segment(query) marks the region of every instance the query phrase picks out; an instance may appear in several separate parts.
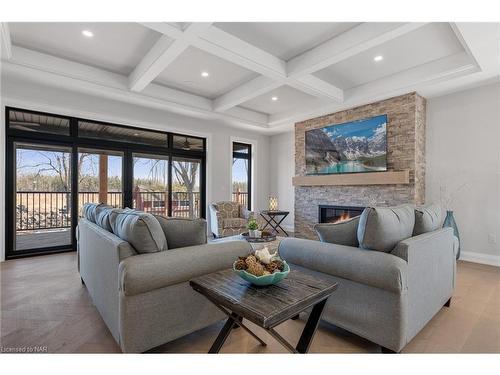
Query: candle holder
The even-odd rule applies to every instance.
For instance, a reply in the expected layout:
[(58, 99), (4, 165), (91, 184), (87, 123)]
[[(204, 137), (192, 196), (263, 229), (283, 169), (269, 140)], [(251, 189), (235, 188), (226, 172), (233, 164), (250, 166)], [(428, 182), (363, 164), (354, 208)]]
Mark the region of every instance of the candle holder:
[(270, 196), (269, 199), (269, 210), (272, 211), (277, 211), (278, 209), (278, 198), (274, 196)]

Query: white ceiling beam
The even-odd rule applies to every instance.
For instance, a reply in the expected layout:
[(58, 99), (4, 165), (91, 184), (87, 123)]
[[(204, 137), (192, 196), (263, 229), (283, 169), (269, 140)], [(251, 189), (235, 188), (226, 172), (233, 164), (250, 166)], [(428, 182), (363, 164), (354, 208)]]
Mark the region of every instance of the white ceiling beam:
[(309, 74), (295, 79), (289, 79), (287, 84), (295, 88), (314, 96), (325, 99), (333, 100), (337, 102), (342, 102), (344, 99), (344, 94), (343, 90), (327, 82), (320, 79), (313, 75)]
[(233, 111), (229, 113), (217, 113), (212, 111), (212, 101), (206, 98), (156, 84), (150, 84), (141, 92), (130, 92), (128, 88), (128, 77), (86, 65), (19, 47), (12, 46), (12, 59), (2, 61), (2, 74), (15, 75), (34, 81), (68, 90), (72, 90), (133, 104), (166, 110), (190, 116), (220, 119), (232, 124), (241, 124), (252, 125), (261, 129), (267, 128), (268, 115), (253, 111)]
[(181, 54), (189, 47), (193, 38), (211, 26), (211, 23), (192, 23), (173, 41), (169, 36), (163, 35), (140, 62), (129, 76), (129, 88), (133, 91), (141, 91), (150, 83)]
[(287, 64), (288, 77), (297, 77), (313, 73), (364, 51), (382, 44), (424, 26), (427, 23), (419, 23), (413, 22), (411, 23), (364, 23), (349, 30), (296, 57), (291, 59)]
[(197, 39), (192, 42), (194, 46), (207, 52), (253, 71), (271, 78), (286, 78), (286, 62), (273, 55), (254, 46), (214, 26), (212, 26), (199, 35)]
[(269, 122), (270, 127), (280, 126), (329, 113), (335, 112), (366, 103), (380, 100), (412, 91), (416, 91), (422, 87), (426, 87), (467, 75), (478, 71), (478, 67), (466, 52), (461, 52), (395, 74), (390, 76), (349, 89), (344, 91), (345, 97), (345, 101), (341, 103), (320, 106), (309, 111), (305, 108), (298, 108), (288, 112), (270, 115)]
[(0, 23), (1, 44), (2, 56), (6, 59), (10, 59), (12, 56), (12, 45), (11, 41), (10, 32), (8, 25), (5, 21)]
[(144, 22), (139, 24), (143, 25), (143, 26), (160, 33), (168, 36), (173, 39), (179, 39), (183, 34), (183, 30), (177, 25), (171, 24), (173, 23), (159, 22)]
[(290, 86), (310, 95), (326, 100), (333, 100), (337, 102), (342, 102), (343, 98), (343, 90), (340, 89), (312, 75), (307, 75), (297, 80), (288, 78), (274, 79), (264, 76), (260, 76), (248, 82), (247, 82), (224, 94), (214, 100), (214, 111), (225, 111), (233, 107), (269, 92), (281, 86), (286, 85)]
[(213, 105), (213, 109), (218, 112), (225, 111), (242, 103), (280, 87), (282, 85), (281, 81), (275, 80), (265, 76), (261, 76), (241, 85), (225, 94), (222, 95), (214, 100)]
[[(307, 93), (325, 99), (332, 99), (337, 101), (342, 97), (340, 89), (315, 77), (307, 77), (301, 82), (288, 78), (286, 74), (286, 62), (281, 59), (246, 42), (212, 25), (190, 41), (193, 46), (213, 55), (217, 56), (238, 65), (260, 74), (266, 78), (259, 77), (221, 96), (214, 101), (214, 110), (219, 111), (225, 111), (246, 101), (270, 91), (280, 86), (287, 84)], [(172, 25), (164, 23), (144, 23), (143, 25), (151, 28), (173, 38), (180, 38), (179, 29)], [(276, 80), (272, 83), (269, 79)]]
[(451, 23), (450, 25), (466, 51), (476, 62), (483, 72), (493, 75), (500, 75), (500, 23), (480, 23), (466, 22), (464, 23)]

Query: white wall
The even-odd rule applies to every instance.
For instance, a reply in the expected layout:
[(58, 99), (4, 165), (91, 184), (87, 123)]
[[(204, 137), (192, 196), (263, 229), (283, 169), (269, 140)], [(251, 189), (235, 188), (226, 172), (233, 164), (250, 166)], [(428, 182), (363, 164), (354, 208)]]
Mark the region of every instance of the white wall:
[(462, 242), (462, 259), (500, 265), (500, 84), (494, 84), (427, 100), (426, 170), (426, 202), (441, 202), (440, 190), (444, 187), (449, 192), (454, 192), (460, 186), (464, 187), (455, 194), (455, 198), (450, 208), (454, 210)]
[[(5, 105), (76, 116), (92, 119), (142, 127), (202, 136), (207, 138), (207, 202), (231, 199), (231, 174), (232, 156), (231, 141), (236, 139), (245, 140), (253, 144), (254, 158), (253, 208), (258, 210), (267, 208), (267, 201), (269, 193), (269, 136), (247, 130), (231, 127), (219, 121), (199, 119), (178, 115), (158, 110), (141, 107), (44, 86), (9, 77), (3, 77), (1, 89), (2, 99), (2, 113)], [(4, 249), (5, 241), (0, 229), (0, 259), (4, 259)], [(2, 163), (2, 172), (0, 176), (0, 192), (5, 184), (4, 167)], [(5, 211), (2, 207), (0, 214), (0, 225), (3, 231)], [(5, 151), (5, 147), (0, 141), (2, 152), (1, 161)], [(2, 115), (0, 126), (4, 128), (4, 116)], [(0, 199), (3, 206), (4, 200), (3, 193)]]
[(287, 132), (271, 136), (270, 143), (271, 162), (270, 163), (270, 194), (278, 197), (279, 208), (283, 210), (290, 211), (290, 214), (283, 223), (285, 229), (293, 231), (294, 223), (294, 189), (292, 185), (292, 178), (295, 174), (295, 147), (294, 131)]

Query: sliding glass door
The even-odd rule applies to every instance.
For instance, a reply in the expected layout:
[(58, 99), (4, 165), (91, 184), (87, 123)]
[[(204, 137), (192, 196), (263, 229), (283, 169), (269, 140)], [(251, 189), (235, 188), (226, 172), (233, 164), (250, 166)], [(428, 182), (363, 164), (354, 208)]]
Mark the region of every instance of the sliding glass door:
[(68, 246), (72, 245), (72, 218), (71, 201), (72, 183), (71, 148), (52, 145), (14, 142), (15, 162), (15, 224), (13, 236), (14, 242), (14, 252), (27, 251), (34, 249), (42, 250)]
[(191, 218), (201, 218), (200, 181), (201, 162), (202, 161), (190, 158), (174, 157), (172, 161), (172, 216), (176, 217)]
[(81, 209), (86, 202), (103, 203), (116, 207), (131, 207), (151, 213), (184, 218), (199, 218), (205, 216), (205, 168), (206, 142), (203, 138), (63, 116), (6, 107), (6, 150), (6, 254), (8, 258), (58, 251), (70, 251), (76, 249), (75, 229), (81, 216)]
[(155, 155), (141, 154), (133, 154), (133, 207), (140, 210), (160, 215), (168, 216), (169, 192), (169, 181), (168, 177), (169, 173), (169, 164), (168, 157)]
[(119, 208), (123, 206), (123, 152), (82, 148), (78, 148), (78, 176), (78, 212), (80, 218), (82, 208), (85, 203), (104, 203), (114, 207)]

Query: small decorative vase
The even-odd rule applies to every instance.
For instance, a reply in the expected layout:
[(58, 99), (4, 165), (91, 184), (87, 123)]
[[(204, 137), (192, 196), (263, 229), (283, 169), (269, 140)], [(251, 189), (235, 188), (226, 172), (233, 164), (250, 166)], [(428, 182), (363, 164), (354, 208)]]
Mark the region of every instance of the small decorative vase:
[(262, 236), (262, 231), (260, 230), (256, 230), (254, 231), (255, 237), (256, 238), (261, 238)]
[(255, 238), (256, 236), (256, 230), (249, 230), (249, 236)]
[(453, 211), (449, 210), (447, 210), (445, 219), (443, 224), (443, 228), (448, 227), (452, 228), (455, 236), (457, 237), (459, 242), (459, 246), (456, 258), (458, 260), (460, 256), (460, 238), (458, 228), (456, 222), (454, 218)]

